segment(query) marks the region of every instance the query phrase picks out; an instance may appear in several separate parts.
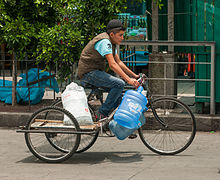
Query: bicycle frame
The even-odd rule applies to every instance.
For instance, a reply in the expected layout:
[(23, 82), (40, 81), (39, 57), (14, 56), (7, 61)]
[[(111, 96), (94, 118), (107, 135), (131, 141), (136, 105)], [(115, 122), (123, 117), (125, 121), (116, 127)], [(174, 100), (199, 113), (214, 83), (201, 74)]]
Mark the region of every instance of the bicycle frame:
[(148, 100), (148, 106), (147, 104), (148, 108), (150, 108), (151, 109), (153, 114), (156, 119), (162, 126), (167, 127), (167, 123), (166, 125), (163, 120), (157, 115), (157, 113), (152, 104), (152, 96), (150, 90), (147, 85), (143, 84), (142, 84), (145, 90), (146, 88), (147, 92), (146, 96)]
[[(157, 114), (157, 113), (152, 104), (153, 103), (153, 99), (149, 87), (148, 89), (148, 85), (144, 82), (146, 82), (144, 78), (142, 77), (140, 77), (140, 85), (142, 85), (147, 92), (146, 97), (148, 99), (148, 103), (147, 105), (148, 109), (151, 109), (153, 114), (156, 119), (163, 127), (167, 127), (167, 126), (164, 122)], [(110, 122), (112, 120), (115, 113), (117, 109), (117, 107), (109, 116), (109, 117), (101, 119), (97, 122), (99, 123), (98, 128), (97, 128), (93, 130), (83, 130), (79, 132), (76, 132), (72, 131), (71, 134), (93, 134), (100, 130), (102, 135), (103, 131), (103, 126), (104, 126)], [(87, 88), (91, 89), (91, 91), (87, 97), (88, 101), (92, 96), (96, 96), (98, 100), (99, 100), (102, 105), (103, 103), (103, 93), (106, 92), (108, 92), (104, 90), (104, 89), (96, 87), (91, 85), (92, 86), (88, 85), (90, 86), (85, 86), (85, 88)], [(55, 101), (55, 103), (53, 105), (57, 103)], [(19, 131), (23, 131), (25, 130), (21, 130)], [(66, 133), (68, 132), (63, 132)]]
[[(167, 123), (166, 125), (163, 120), (157, 115), (157, 113), (152, 104), (153, 103), (152, 99), (153, 99), (149, 88), (148, 87), (145, 83), (145, 79), (144, 77), (145, 75), (140, 74), (140, 77), (141, 75), (139, 82), (140, 80), (140, 85), (144, 87), (147, 91), (146, 97), (148, 100), (148, 106), (147, 104), (148, 109), (151, 109), (153, 114), (156, 119), (162, 126), (167, 127)], [(103, 103), (103, 92), (104, 92), (106, 91), (102, 90), (101, 89), (94, 86), (92, 86), (91, 91), (88, 96), (87, 95), (88, 100), (93, 96), (91, 95), (96, 95), (101, 103), (102, 105)], [(105, 124), (109, 123), (113, 118), (114, 114), (116, 110), (114, 110), (110, 115), (108, 118), (106, 123)], [(104, 119), (99, 120), (102, 121), (104, 121)]]

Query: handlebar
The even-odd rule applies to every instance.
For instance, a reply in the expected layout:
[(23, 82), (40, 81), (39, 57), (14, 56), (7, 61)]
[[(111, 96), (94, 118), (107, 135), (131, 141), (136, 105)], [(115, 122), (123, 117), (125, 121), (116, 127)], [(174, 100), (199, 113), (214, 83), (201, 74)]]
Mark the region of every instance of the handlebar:
[(141, 86), (146, 82), (147, 78), (147, 76), (145, 74), (141, 73), (139, 73), (140, 78), (136, 80), (140, 83), (140, 87)]

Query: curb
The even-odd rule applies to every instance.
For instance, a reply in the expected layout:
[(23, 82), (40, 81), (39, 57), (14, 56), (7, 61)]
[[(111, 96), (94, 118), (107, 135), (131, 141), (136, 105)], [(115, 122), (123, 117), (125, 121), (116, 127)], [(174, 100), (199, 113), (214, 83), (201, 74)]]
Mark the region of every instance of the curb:
[(33, 113), (25, 113), (9, 112), (0, 112), (0, 127), (15, 127), (24, 126), (32, 114)]
[(197, 132), (198, 131), (220, 131), (220, 115), (210, 116), (212, 115), (206, 115), (194, 114), (196, 119)]

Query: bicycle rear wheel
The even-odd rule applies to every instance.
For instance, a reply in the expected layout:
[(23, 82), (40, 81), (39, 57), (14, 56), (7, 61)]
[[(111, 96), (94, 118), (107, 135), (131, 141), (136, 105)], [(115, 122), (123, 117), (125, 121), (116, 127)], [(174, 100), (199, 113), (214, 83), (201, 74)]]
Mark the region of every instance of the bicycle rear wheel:
[[(75, 152), (79, 145), (80, 141), (80, 134), (77, 134), (80, 130), (78, 123), (75, 119), (69, 112), (64, 109), (57, 107), (47, 107), (40, 109), (33, 114), (27, 123), (26, 128), (25, 137), (26, 143), (30, 151), (38, 158), (46, 162), (61, 162), (66, 160), (72, 156)], [(55, 148), (51, 144), (48, 140), (48, 137), (56, 137), (58, 141), (59, 147), (67, 151), (60, 151)], [(72, 125), (66, 127), (63, 123), (64, 116), (69, 118), (72, 122)]]
[[(94, 134), (81, 134), (81, 137), (79, 146), (77, 150), (76, 149), (76, 153), (80, 153), (85, 151), (89, 149), (94, 144), (98, 137), (99, 133), (99, 131), (98, 131)], [(62, 152), (67, 152), (70, 150), (63, 148), (63, 147), (59, 145), (59, 137), (55, 136), (47, 136), (48, 141), (50, 142), (53, 147)], [(91, 115), (94, 122), (96, 121), (95, 112), (94, 108), (89, 104), (88, 104)], [(63, 108), (62, 102), (61, 100), (57, 100), (56, 102), (51, 105), (52, 106), (60, 107)], [(46, 115), (47, 117), (47, 114)]]
[[(138, 130), (140, 137), (142, 141), (145, 145), (147, 147), (154, 152), (163, 155), (174, 155), (179, 153), (185, 150), (192, 142), (195, 136), (196, 130), (196, 125), (195, 118), (192, 112), (189, 107), (177, 99), (168, 97), (164, 97), (156, 99), (152, 102), (152, 109), (145, 112), (146, 124)], [(159, 119), (166, 124), (163, 126), (158, 120)]]

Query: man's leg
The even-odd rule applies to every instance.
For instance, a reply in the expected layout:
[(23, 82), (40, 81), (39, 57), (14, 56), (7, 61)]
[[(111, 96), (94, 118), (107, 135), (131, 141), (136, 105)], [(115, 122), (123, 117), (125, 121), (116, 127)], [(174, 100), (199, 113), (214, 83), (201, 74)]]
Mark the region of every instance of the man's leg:
[(105, 102), (104, 103), (100, 108), (99, 111), (100, 113), (106, 116), (108, 116), (109, 112), (114, 108), (117, 107), (120, 100), (125, 83), (123, 80), (113, 76), (103, 71), (95, 70), (84, 75), (83, 79), (82, 80), (83, 82), (91, 84), (97, 87), (108, 88), (109, 90), (109, 92)]

